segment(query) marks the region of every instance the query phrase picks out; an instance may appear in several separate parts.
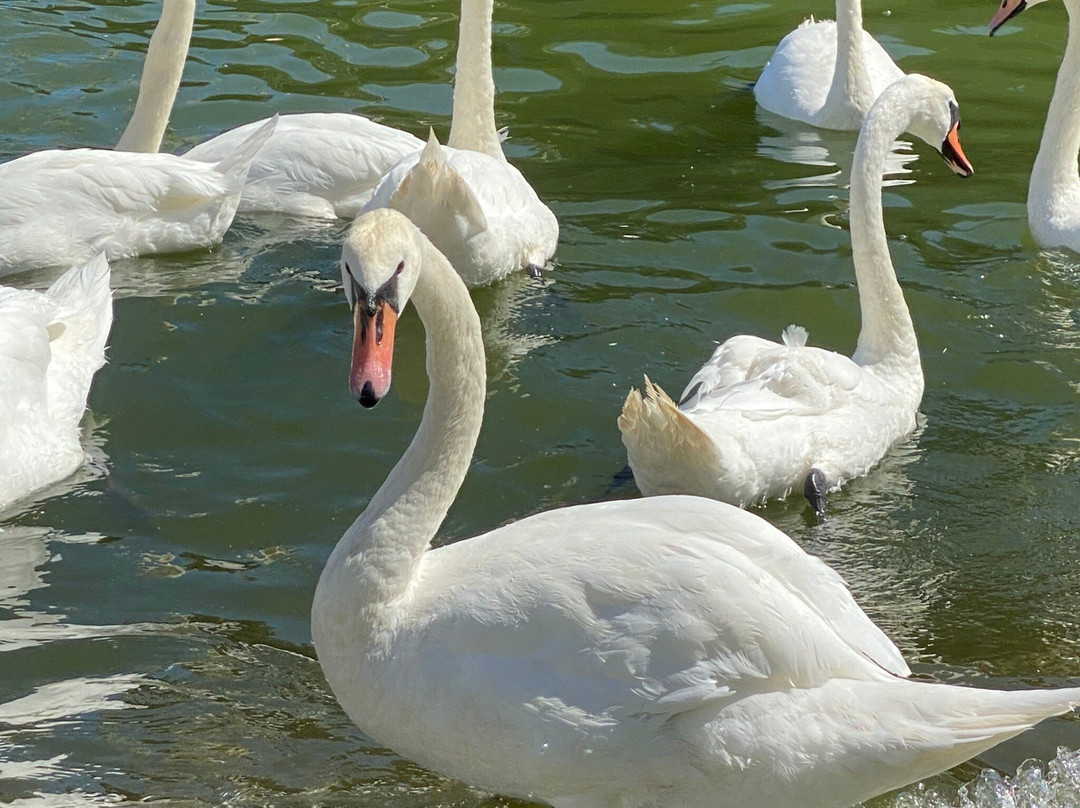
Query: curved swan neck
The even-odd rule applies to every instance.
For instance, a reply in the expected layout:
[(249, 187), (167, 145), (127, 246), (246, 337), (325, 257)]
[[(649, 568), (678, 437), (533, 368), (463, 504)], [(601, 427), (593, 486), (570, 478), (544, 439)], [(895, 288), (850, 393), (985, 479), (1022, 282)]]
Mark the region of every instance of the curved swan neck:
[(466, 475), (482, 422), (486, 389), (486, 369), (480, 322), (463, 282), (446, 258), (424, 238), (422, 248), (424, 265), (411, 299), (425, 326), (429, 391), (421, 425), (403, 456), (361, 514), (338, 543), (324, 571), (316, 596), (316, 611), (340, 615), (327, 623), (347, 627), (363, 635), (379, 627), (384, 608), (407, 590), (420, 559), (441, 524)]
[(121, 151), (156, 153), (160, 147), (179, 86), (189, 46), (195, 14), (195, 0), (163, 0), (161, 16), (148, 45), (138, 96), (133, 114), (115, 149)]
[(832, 81), (823, 108), (835, 115), (851, 115), (851, 124), (858, 125), (872, 105), (874, 98), (866, 66), (862, 43), (863, 34), (861, 0), (836, 0), (836, 59)]
[(907, 100), (910, 90), (898, 83), (891, 91), (887, 91), (870, 110), (860, 133), (853, 160), (850, 190), (850, 225), (853, 260), (859, 293), (862, 325), (853, 359), (857, 364), (868, 365), (892, 359), (919, 361), (917, 341), (911, 317), (892, 263), (884, 227), (882, 203), (882, 181), (886, 159), (894, 141), (910, 123)]
[(447, 145), (454, 148), (481, 152), (505, 161), (495, 123), (494, 107), (495, 93), (491, 57), (491, 31), (493, 0), (462, 0), (453, 102), (451, 131)]
[(1080, 2), (1076, 0), (1064, 0), (1069, 17), (1068, 43), (1058, 72), (1054, 91), (1049, 107), (1038, 154), (1033, 167), (1029, 188), (1029, 207), (1036, 206), (1043, 218), (1057, 218), (1054, 214), (1062, 214), (1070, 218), (1080, 215), (1073, 207), (1073, 192), (1080, 193), (1080, 175), (1078, 171), (1078, 152), (1080, 148)]

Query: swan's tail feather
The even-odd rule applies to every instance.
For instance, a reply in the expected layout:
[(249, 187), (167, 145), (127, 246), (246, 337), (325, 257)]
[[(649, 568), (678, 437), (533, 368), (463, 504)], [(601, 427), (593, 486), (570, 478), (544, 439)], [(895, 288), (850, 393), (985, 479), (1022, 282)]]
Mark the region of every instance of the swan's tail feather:
[(468, 183), (449, 165), (435, 134), (431, 131), (427, 142), (416, 165), (411, 168), (394, 193), (389, 206), (404, 213), (415, 222), (421, 223), (421, 229), (428, 229), (422, 224), (441, 220), (448, 215), (459, 217), (464, 221), (464, 237), (468, 239), (486, 230), (488, 226), (486, 216)]
[(881, 715), (894, 716), (881, 728), (897, 735), (905, 747), (918, 758), (918, 770), (907, 782), (926, 777), (960, 764), (984, 751), (1029, 729), (1042, 720), (1069, 712), (1080, 705), (1080, 688), (1051, 690), (1004, 691), (900, 680), (907, 686), (897, 689), (895, 681), (888, 690), (903, 706), (889, 704), (889, 697), (876, 699)]
[(277, 125), (279, 115), (275, 114), (241, 143), (237, 149), (215, 165), (215, 169), (224, 175), (237, 177), (242, 185), (246, 177), (254, 157), (272, 135)]
[(104, 348), (112, 323), (112, 292), (110, 286), (110, 268), (104, 253), (99, 253), (82, 267), (73, 267), (53, 283), (46, 293), (57, 305), (57, 314), (49, 326), (51, 357), (47, 376), (50, 416), (64, 423), (77, 422), (81, 418), (93, 375), (105, 362)]
[(645, 495), (668, 493), (689, 493), (676, 485), (673, 479), (684, 477), (681, 473), (673, 478), (667, 470), (701, 466), (704, 458), (711, 462), (716, 452), (715, 444), (690, 418), (680, 411), (672, 399), (646, 376), (644, 380), (644, 393), (634, 388), (629, 392), (618, 420), (623, 442), (627, 450), (629, 463), (639, 487)]

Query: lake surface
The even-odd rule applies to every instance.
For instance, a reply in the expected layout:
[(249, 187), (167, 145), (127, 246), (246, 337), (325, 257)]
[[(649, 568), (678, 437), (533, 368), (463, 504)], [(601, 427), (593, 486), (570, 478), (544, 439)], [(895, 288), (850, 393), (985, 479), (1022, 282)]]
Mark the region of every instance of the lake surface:
[[(347, 393), (351, 324), (335, 265), (345, 227), (266, 216), (241, 218), (217, 250), (116, 263), (115, 324), (85, 422), (91, 460), (79, 474), (0, 516), (0, 804), (78, 805), (154, 799), (172, 805), (494, 806), (506, 804), (402, 760), (353, 728), (326, 688), (310, 643), (308, 608), (328, 552), (402, 453), (419, 421), (425, 390), (421, 326), (411, 314), (399, 326), (394, 392), (375, 411), (363, 411)], [(856, 134), (821, 132), (757, 111), (749, 88), (777, 41), (808, 14), (830, 17), (831, 4), (532, 0), (499, 1), (494, 41), (499, 125), (510, 129), (507, 151), (562, 222), (557, 261), (541, 283), (521, 277), (475, 293), (489, 348), (489, 399), (475, 463), (438, 541), (452, 542), (541, 509), (636, 493), (632, 484), (611, 484), (626, 462), (615, 421), (628, 389), (647, 374), (675, 396), (719, 341), (741, 331), (774, 338), (792, 321), (808, 328), (812, 344), (851, 352), (860, 326), (847, 229), (846, 178)], [(1028, 235), (1024, 207), (1027, 182), (1066, 34), (1065, 9), (1053, 2), (1020, 16), (991, 41), (984, 30), (996, 4), (866, 0), (865, 23), (906, 71), (930, 73), (955, 88), (964, 118), (963, 141), (977, 174), (960, 182), (925, 144), (915, 145), (884, 194), (890, 246), (919, 334), (926, 377), (923, 426), (871, 473), (832, 498), (830, 520), (817, 526), (800, 498), (758, 511), (838, 569), (923, 677), (984, 687), (1080, 686), (1080, 257), (1040, 251)], [(453, 1), (200, 0), (193, 44), (165, 148), (178, 151), (234, 125), (279, 111), (354, 110), (423, 136), (448, 133), (458, 9)], [(115, 144), (131, 110), (157, 3), (7, 0), (0, 7), (0, 160), (42, 147)], [(991, 766), (1010, 772), (1026, 757), (1053, 758), (1057, 745), (1080, 749), (1080, 719), (1053, 721), (934, 782), (945, 790)], [(4, 282), (44, 286), (55, 272), (11, 276)]]

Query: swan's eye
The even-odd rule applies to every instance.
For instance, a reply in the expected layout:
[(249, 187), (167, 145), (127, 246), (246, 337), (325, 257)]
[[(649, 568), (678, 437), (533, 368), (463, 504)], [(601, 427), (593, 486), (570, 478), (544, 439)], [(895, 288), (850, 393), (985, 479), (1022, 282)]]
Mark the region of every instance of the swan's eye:
[(399, 263), (395, 271), (394, 276), (399, 275), (403, 271), (405, 264), (404, 260), (399, 262)]

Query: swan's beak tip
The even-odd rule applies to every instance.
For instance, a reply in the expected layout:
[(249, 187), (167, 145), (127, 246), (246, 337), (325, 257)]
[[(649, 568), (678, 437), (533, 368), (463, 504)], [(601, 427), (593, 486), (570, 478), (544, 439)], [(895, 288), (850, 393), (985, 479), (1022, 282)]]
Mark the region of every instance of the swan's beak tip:
[(360, 405), (369, 410), (378, 404), (381, 398), (375, 394), (374, 387), (371, 381), (366, 381), (363, 386), (360, 392), (356, 393), (355, 389), (352, 391)]

